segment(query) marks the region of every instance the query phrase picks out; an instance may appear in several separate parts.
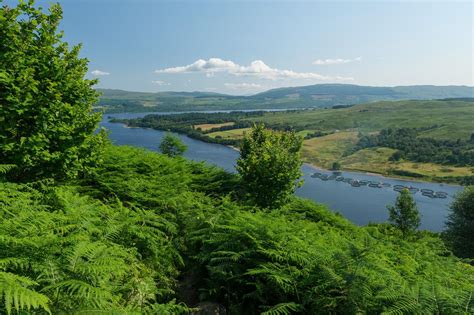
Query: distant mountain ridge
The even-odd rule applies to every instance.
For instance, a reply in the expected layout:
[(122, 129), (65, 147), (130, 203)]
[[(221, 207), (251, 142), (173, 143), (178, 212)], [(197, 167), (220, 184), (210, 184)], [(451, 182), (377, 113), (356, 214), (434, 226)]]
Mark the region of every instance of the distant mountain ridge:
[(349, 105), (387, 100), (409, 100), (459, 98), (474, 98), (474, 87), (466, 86), (442, 86), (426, 85), (383, 87), (365, 86), (346, 84), (318, 84), (306, 86), (290, 87), (273, 89), (250, 96), (239, 96), (208, 92), (159, 92), (155, 93), (141, 92), (134, 92), (112, 89), (96, 89), (102, 93), (97, 107), (107, 112), (167, 111), (214, 110), (227, 110), (299, 108), (315, 108), (330, 107), (338, 105)]
[(474, 87), (464, 86), (442, 86), (426, 85), (406, 86), (384, 87), (363, 86), (346, 84), (319, 84), (315, 85), (296, 87), (292, 87), (273, 89), (251, 96), (253, 98), (272, 98), (295, 97), (296, 93), (300, 98), (315, 97), (322, 97), (326, 96), (329, 98), (340, 96), (345, 97), (349, 96), (370, 97), (378, 98), (382, 97), (385, 99), (376, 99), (378, 100), (395, 99), (399, 100), (404, 99), (434, 99), (447, 98), (474, 97)]

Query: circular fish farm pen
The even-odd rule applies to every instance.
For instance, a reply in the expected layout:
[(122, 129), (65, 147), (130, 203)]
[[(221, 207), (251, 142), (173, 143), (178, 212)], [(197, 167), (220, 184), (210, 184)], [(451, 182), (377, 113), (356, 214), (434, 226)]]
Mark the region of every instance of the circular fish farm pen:
[(431, 198), (437, 198), (433, 193), (429, 192), (422, 192), (421, 194), (424, 196)]
[(368, 185), (369, 187), (376, 188), (382, 188), (382, 184), (379, 182), (370, 181)]
[(364, 179), (360, 180), (353, 178), (341, 176), (343, 172), (336, 171), (338, 172), (334, 172), (326, 174), (320, 172), (316, 172), (310, 175), (312, 177), (321, 179), (322, 181), (326, 181), (333, 180), (339, 182), (347, 183), (353, 187), (357, 187), (366, 186), (373, 188), (392, 188), (393, 191), (397, 192), (401, 192), (405, 189), (409, 190), (410, 193), (413, 194), (420, 192), (422, 196), (434, 199), (434, 198), (445, 199), (449, 196), (447, 192), (441, 191), (436, 192), (432, 189), (422, 188), (422, 189), (412, 186), (406, 186), (399, 184), (392, 184), (384, 182), (374, 181)]
[(447, 198), (448, 194), (448, 193), (440, 191), (438, 193), (437, 191), (434, 195), (438, 198), (444, 199)]
[(369, 187), (374, 188), (382, 188), (382, 186), (377, 184), (372, 184), (372, 183), (368, 185)]

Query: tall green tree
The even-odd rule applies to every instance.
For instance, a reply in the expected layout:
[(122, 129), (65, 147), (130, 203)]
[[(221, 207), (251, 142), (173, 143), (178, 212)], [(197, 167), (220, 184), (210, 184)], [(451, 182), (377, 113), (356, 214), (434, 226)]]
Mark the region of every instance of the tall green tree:
[(403, 189), (400, 193), (396, 200), (395, 205), (387, 207), (389, 211), (389, 221), (401, 230), (404, 236), (405, 236), (415, 231), (419, 226), (421, 221), (419, 212), (416, 204), (411, 194), (408, 189)]
[(240, 157), (237, 162), (237, 169), (241, 176), (243, 184), (250, 198), (259, 206), (266, 208), (273, 208), (278, 207), (285, 203), (299, 184), (303, 183), (298, 181), (302, 174), (300, 169), (302, 164), (300, 157), (300, 151), (302, 144), (302, 138), (298, 136), (293, 132), (277, 132), (265, 129), (264, 124), (254, 125), (250, 134), (246, 134), (241, 145), (241, 152)]
[(445, 239), (455, 254), (460, 257), (465, 258), (474, 258), (474, 186), (468, 186), (464, 191), (457, 195), (450, 208), (450, 212), (446, 224), (447, 228), (444, 234)]
[(93, 112), (92, 106), (97, 100), (98, 94), (92, 87), (97, 81), (84, 78), (87, 71), (88, 60), (79, 57), (80, 45), (70, 48), (68, 44), (62, 40), (63, 33), (57, 30), (62, 17), (62, 10), (59, 4), (52, 5), (47, 14), (40, 8), (36, 8), (33, 1), (20, 1), (17, 7), (2, 6), (0, 13), (0, 162), (19, 166), (15, 169), (18, 179), (42, 177), (72, 178), (91, 170), (99, 160), (98, 150), (105, 140), (105, 133), (94, 133), (102, 115)]
[(160, 143), (159, 148), (162, 153), (170, 157), (180, 156), (187, 150), (187, 146), (177, 137), (169, 133), (167, 133)]

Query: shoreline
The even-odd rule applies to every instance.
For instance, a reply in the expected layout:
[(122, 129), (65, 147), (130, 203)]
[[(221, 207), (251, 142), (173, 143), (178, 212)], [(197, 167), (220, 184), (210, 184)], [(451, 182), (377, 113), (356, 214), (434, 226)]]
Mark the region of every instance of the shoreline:
[[(381, 177), (393, 180), (397, 180), (410, 182), (425, 183), (445, 185), (453, 186), (458, 187), (463, 187), (465, 186), (453, 183), (445, 182), (434, 181), (426, 179), (415, 178), (399, 176), (394, 176), (386, 174), (380, 173), (369, 172), (361, 170), (355, 169), (345, 168), (336, 171), (347, 172), (364, 175)], [(330, 170), (312, 163), (307, 162), (303, 160), (303, 164), (304, 164), (314, 169), (319, 170), (326, 172), (333, 172), (336, 170)], [(238, 152), (240, 152), (239, 148), (229, 145), (224, 145)]]
[[(445, 186), (461, 187), (465, 187), (465, 186), (454, 183), (445, 182), (433, 181), (427, 179), (423, 180), (424, 179), (405, 177), (399, 176), (395, 176), (387, 175), (379, 173), (367, 172), (362, 170), (352, 169), (346, 169), (342, 169), (338, 171), (364, 175), (377, 177), (381, 177), (392, 180), (397, 180), (401, 181), (421, 183), (432, 184), (437, 184)], [(317, 170), (321, 170), (327, 172), (334, 172), (334, 170), (329, 170), (318, 166), (313, 164), (304, 162), (307, 165)]]

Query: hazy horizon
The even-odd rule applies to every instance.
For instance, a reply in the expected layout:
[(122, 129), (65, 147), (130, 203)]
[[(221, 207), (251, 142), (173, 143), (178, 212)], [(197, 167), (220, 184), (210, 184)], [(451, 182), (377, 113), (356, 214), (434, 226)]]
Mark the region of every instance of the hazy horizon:
[[(226, 93), (228, 92), (217, 92), (197, 90), (169, 90), (153, 91), (131, 90), (115, 88), (107, 88), (96, 86), (93, 88), (100, 90), (116, 90), (128, 92), (139, 93), (165, 93), (169, 92), (176, 93), (210, 93), (223, 94), (233, 96), (250, 96), (261, 93), (266, 92), (270, 90), (277, 89), (293, 88), (309, 86), (310, 85), (298, 85), (296, 86), (284, 86), (272, 88), (265, 90), (252, 93), (242, 94), (233, 94), (232, 92)], [(416, 86), (420, 87), (424, 86), (443, 87), (463, 87), (474, 88), (474, 85), (404, 85), (393, 85), (391, 86), (369, 86), (372, 87), (387, 87), (391, 88), (398, 87), (416, 87)], [(323, 85), (328, 84), (326, 85), (337, 84), (344, 84), (346, 83), (318, 83), (311, 85), (316, 85), (320, 84)], [(350, 84), (346, 85), (351, 85), (364, 86), (366, 85)]]

